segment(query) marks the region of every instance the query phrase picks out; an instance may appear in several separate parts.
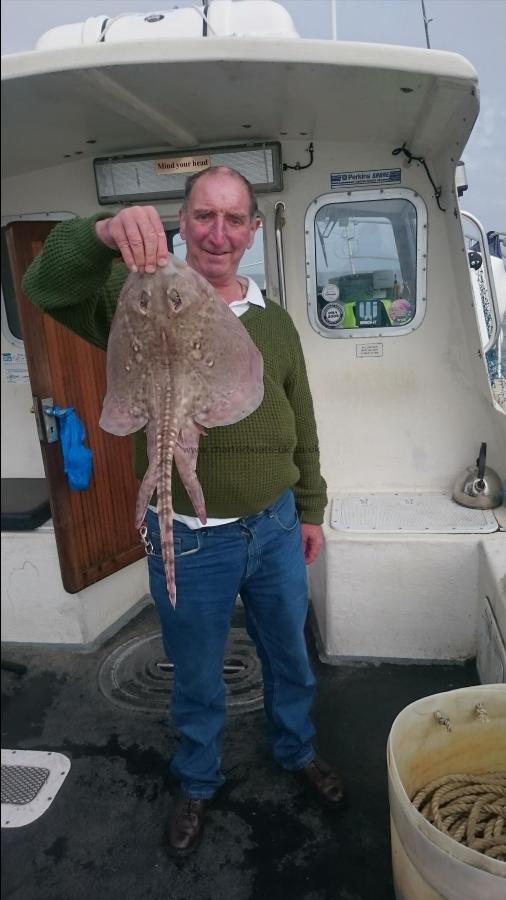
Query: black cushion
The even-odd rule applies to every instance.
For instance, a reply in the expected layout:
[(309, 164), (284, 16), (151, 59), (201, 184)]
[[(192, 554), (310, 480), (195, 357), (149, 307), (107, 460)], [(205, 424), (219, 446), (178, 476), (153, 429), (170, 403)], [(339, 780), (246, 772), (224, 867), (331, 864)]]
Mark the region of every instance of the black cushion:
[(51, 518), (48, 487), (45, 478), (1, 478), (1, 531), (22, 531), (35, 529)]

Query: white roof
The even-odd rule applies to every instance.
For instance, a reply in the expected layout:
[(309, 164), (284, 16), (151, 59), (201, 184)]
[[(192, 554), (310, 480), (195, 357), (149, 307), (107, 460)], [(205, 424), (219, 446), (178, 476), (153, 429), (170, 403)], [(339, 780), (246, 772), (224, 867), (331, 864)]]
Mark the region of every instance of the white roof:
[(316, 141), (390, 141), (394, 147), (406, 141), (415, 155), (439, 154), (447, 145), (459, 158), (478, 113), (477, 73), (469, 62), (459, 54), (399, 46), (297, 39), (206, 38), (101, 44), (17, 54), (2, 58), (3, 175), (12, 175), (60, 164), (76, 154), (89, 157), (159, 148), (172, 149), (217, 143), (257, 140), (306, 139)]

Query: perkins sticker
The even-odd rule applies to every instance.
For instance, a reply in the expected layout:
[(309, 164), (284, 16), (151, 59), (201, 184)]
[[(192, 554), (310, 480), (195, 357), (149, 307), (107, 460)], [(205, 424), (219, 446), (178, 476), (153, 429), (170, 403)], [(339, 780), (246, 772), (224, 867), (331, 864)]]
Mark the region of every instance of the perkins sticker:
[(389, 184), (401, 182), (401, 168), (393, 169), (366, 170), (336, 173), (331, 173), (331, 189), (335, 189), (346, 186), (361, 185)]

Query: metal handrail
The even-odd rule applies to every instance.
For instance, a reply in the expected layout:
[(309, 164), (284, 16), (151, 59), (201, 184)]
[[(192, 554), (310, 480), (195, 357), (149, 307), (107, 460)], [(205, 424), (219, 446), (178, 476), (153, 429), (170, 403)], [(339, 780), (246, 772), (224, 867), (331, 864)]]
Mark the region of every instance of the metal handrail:
[(284, 224), (284, 218), (285, 204), (281, 201), (277, 201), (275, 205), (275, 226), (276, 254), (278, 273), (280, 304), (283, 309), (287, 310), (286, 295), (286, 290), (284, 266), (284, 257), (283, 248), (282, 231)]
[(495, 347), (499, 338), (501, 325), (497, 297), (488, 244), (488, 239), (482, 224), (474, 215), (466, 211), (461, 211), (461, 217), (466, 219), (476, 226), (480, 236), (483, 251), (482, 256), (484, 260), (488, 281), (492, 311), (492, 329), (487, 341), (483, 347), (483, 353), (486, 353)]

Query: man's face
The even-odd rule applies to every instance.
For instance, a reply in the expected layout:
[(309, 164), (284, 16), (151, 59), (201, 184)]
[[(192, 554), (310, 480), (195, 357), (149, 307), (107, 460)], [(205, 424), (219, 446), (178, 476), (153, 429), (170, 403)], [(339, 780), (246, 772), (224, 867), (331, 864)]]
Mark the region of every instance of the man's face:
[(245, 251), (252, 246), (259, 221), (250, 217), (249, 198), (248, 190), (239, 178), (224, 172), (200, 177), (193, 187), (186, 209), (180, 210), (180, 234), (187, 244), (187, 262), (216, 287), (224, 286), (234, 281), (240, 261)]

